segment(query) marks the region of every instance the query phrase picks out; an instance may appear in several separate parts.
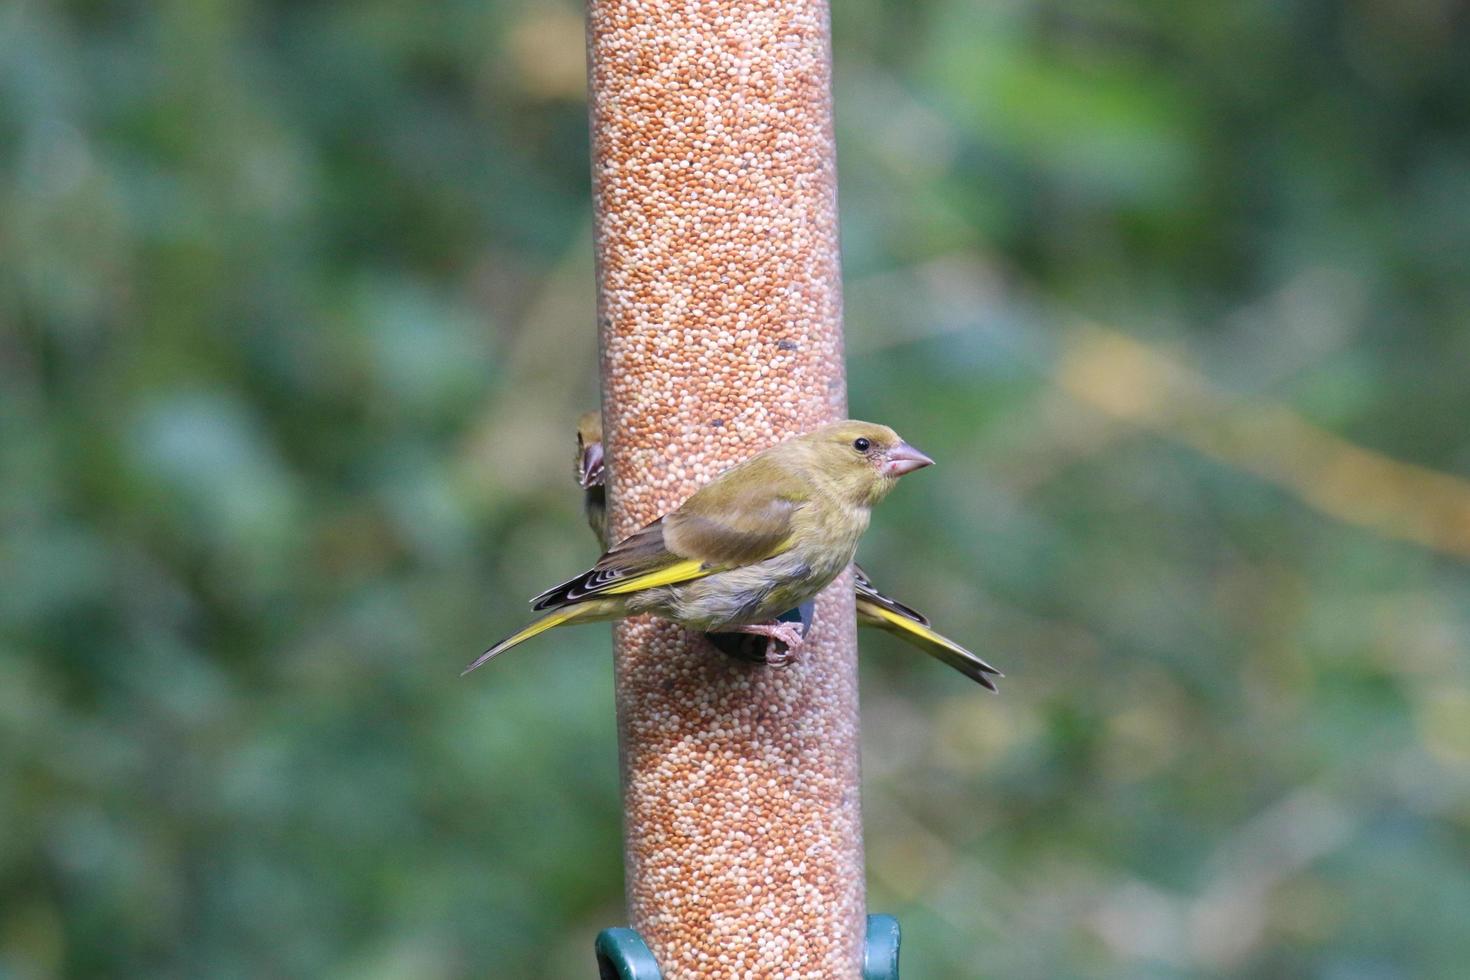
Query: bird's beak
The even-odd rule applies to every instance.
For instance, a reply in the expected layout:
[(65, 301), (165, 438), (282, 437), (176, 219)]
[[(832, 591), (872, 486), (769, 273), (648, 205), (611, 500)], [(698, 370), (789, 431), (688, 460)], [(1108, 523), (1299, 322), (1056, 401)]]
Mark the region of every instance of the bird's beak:
[(898, 477), (933, 464), (933, 460), (906, 442), (900, 442), (897, 446), (888, 451), (882, 470), (883, 475), (889, 477)]
[(593, 487), (602, 485), (604, 481), (604, 450), (601, 442), (593, 442), (584, 447), (579, 464), (579, 483), (583, 489), (589, 489)]

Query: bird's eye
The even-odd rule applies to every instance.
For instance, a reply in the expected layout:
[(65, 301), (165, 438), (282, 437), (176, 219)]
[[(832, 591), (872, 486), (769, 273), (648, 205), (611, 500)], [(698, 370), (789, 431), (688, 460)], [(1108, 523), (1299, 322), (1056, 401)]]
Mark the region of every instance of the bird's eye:
[(866, 453), (872, 445), (868, 439), (860, 437), (853, 441), (853, 448), (860, 453)]

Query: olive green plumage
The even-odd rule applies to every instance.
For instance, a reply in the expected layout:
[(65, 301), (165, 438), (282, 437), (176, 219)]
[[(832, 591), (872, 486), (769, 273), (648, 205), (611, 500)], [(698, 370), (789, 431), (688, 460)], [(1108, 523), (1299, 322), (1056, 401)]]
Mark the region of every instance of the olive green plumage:
[[(967, 649), (933, 629), (928, 619), (915, 610), (878, 590), (861, 567), (854, 565), (854, 584), (856, 612), (858, 625), (888, 632), (956, 670), (990, 690), (997, 690), (991, 676), (1000, 677), (1001, 673)], [(600, 412), (590, 411), (579, 418), (577, 434), (577, 475), (579, 484), (584, 490), (584, 510), (589, 525), (601, 544), (606, 538), (606, 507), (602, 424)]]
[(781, 443), (725, 471), (673, 511), (609, 549), (591, 570), (538, 596), (532, 603), (546, 615), (487, 651), (465, 671), (545, 630), (569, 622), (591, 622), (649, 613), (700, 631), (745, 631), (771, 636), (793, 649), (801, 643), (788, 624), (774, 625), (777, 616), (811, 599), (847, 567), (868, 524), (872, 507), (887, 495), (902, 475), (932, 463), (886, 426), (851, 420), (827, 425)]

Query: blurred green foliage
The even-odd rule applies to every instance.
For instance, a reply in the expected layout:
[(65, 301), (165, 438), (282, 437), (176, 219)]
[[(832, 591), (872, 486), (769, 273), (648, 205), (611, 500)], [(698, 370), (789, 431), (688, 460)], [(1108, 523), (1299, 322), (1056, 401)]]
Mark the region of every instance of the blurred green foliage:
[[(622, 919), (616, 748), (605, 630), (571, 630), (462, 683), (455, 670), (523, 615), (522, 599), (591, 557), (569, 476), (568, 430), (595, 390), (581, 20), (576, 6), (522, 3), (15, 2), (0, 18), (0, 976), (589, 977), (593, 933)], [(1109, 324), (1234, 392), (1386, 456), (1450, 474), (1470, 474), (1470, 30), (1450, 0), (1298, 0), (1185, 6), (1144, 0), (852, 0), (833, 11), (853, 413), (892, 423), (942, 462), (886, 504), (862, 553), (876, 579), (1008, 671), (1001, 698), (990, 698), (885, 638), (864, 639), (865, 785), (871, 907), (902, 918), (906, 978), (1306, 976), (1343, 980), (1459, 977), (1470, 960), (1470, 583), (1465, 554), (1336, 520), (1304, 496), (1076, 399), (1055, 383), (1078, 322)]]

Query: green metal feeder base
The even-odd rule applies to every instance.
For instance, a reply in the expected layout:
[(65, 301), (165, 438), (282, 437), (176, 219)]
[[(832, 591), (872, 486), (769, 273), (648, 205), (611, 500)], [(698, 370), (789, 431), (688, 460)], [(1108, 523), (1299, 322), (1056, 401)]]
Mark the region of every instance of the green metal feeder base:
[[(600, 980), (662, 980), (661, 972), (651, 952), (636, 930), (624, 927), (604, 929), (597, 937), (595, 946)], [(867, 916), (867, 932), (862, 980), (899, 980), (900, 926), (895, 916), (876, 914)]]
[(616, 927), (603, 930), (597, 937), (595, 946), (599, 971), (599, 980), (661, 980), (661, 973), (655, 959), (637, 931), (626, 927)]

